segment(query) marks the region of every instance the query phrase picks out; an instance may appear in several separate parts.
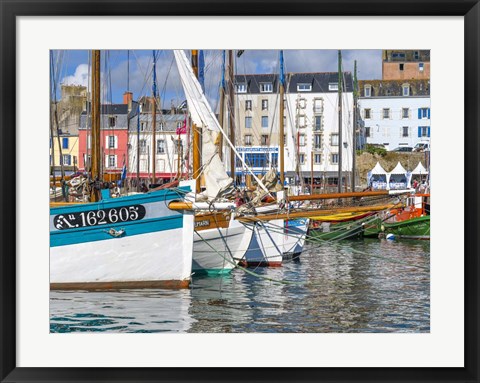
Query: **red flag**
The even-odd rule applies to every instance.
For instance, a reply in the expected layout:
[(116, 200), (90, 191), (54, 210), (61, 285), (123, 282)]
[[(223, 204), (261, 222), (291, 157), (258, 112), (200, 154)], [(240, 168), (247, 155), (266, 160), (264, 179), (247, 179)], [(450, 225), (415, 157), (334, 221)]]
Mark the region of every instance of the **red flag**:
[(181, 134), (185, 134), (187, 133), (186, 124), (186, 116), (182, 126), (177, 128), (176, 130), (176, 134), (180, 135)]

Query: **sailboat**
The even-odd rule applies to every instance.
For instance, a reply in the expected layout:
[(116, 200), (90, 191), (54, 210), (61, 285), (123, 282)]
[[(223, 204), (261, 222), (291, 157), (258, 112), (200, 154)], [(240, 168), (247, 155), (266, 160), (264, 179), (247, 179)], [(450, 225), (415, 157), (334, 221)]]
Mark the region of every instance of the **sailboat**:
[(115, 198), (110, 198), (109, 189), (101, 189), (100, 158), (100, 51), (92, 51), (92, 165), (90, 177), (91, 193), (89, 203), (73, 203), (51, 204), (50, 211), (50, 289), (99, 289), (144, 288), (160, 287), (165, 288), (188, 288), (191, 278), (194, 218), (191, 211), (173, 211), (168, 208), (169, 201), (184, 201), (186, 193), (191, 191), (190, 185)]

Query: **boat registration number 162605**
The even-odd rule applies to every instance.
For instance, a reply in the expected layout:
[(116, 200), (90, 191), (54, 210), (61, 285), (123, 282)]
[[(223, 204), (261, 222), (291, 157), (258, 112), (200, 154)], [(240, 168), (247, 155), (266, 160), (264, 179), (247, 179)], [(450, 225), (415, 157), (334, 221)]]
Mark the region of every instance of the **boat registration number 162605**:
[(86, 211), (67, 214), (59, 214), (54, 217), (54, 225), (56, 229), (60, 230), (84, 227), (120, 223), (130, 221), (136, 221), (145, 217), (146, 211), (144, 205), (135, 205), (131, 206), (127, 206), (116, 208), (103, 209)]

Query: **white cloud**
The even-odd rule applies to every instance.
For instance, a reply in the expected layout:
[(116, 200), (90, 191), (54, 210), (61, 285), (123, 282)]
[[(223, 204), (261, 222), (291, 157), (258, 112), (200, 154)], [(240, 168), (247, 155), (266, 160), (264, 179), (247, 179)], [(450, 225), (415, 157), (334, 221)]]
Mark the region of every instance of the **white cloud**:
[(89, 68), (88, 64), (81, 64), (77, 66), (73, 75), (67, 76), (62, 79), (61, 83), (67, 85), (80, 85), (87, 86), (88, 82)]

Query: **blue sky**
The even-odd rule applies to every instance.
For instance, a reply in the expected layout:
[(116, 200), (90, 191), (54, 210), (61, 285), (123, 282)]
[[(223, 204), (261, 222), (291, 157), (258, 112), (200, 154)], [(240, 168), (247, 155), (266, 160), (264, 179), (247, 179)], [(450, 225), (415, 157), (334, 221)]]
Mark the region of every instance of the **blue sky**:
[[(152, 51), (140, 50), (110, 50), (101, 52), (102, 103), (121, 103), (128, 86), (133, 93), (135, 99), (152, 94), (152, 71), (153, 55)], [(58, 50), (52, 51), (53, 69), (58, 89), (62, 83), (67, 84), (87, 85), (89, 70), (89, 50)], [(338, 50), (284, 50), (285, 72), (336, 72), (338, 68)], [(183, 93), (172, 51), (168, 50), (157, 50), (155, 54), (157, 58), (157, 87), (162, 103), (162, 107), (167, 109), (172, 105), (179, 105), (184, 99)], [(381, 50), (342, 50), (342, 70), (353, 72), (355, 59), (357, 62), (357, 75), (359, 80), (381, 79)], [(245, 50), (242, 56), (236, 59), (236, 74), (279, 73), (279, 50)], [(218, 90), (220, 79), (222, 56), (222, 50), (207, 50), (205, 54), (205, 91), (213, 107), (218, 97)]]

